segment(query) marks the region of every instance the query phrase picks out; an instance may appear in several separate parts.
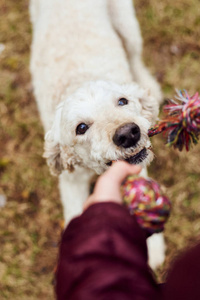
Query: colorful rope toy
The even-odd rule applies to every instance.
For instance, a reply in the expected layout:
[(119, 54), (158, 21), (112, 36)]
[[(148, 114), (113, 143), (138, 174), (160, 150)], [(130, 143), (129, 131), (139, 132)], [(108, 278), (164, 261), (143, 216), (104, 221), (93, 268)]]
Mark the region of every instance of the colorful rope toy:
[(198, 93), (191, 97), (188, 94), (185, 90), (182, 92), (177, 92), (178, 96), (177, 95), (176, 99), (182, 102), (179, 104), (173, 100), (169, 100), (169, 104), (165, 106), (163, 110), (165, 114), (165, 119), (160, 121), (159, 123), (149, 130), (148, 134), (150, 138), (151, 137), (162, 132), (167, 136), (167, 145), (177, 148), (181, 151), (185, 147), (188, 152), (192, 143), (197, 144), (199, 136), (200, 130), (200, 98)]
[(168, 218), (170, 213), (171, 205), (169, 200), (161, 191), (159, 184), (150, 178), (146, 179), (135, 175), (131, 175), (126, 178), (121, 187), (121, 190), (124, 204), (127, 206), (131, 214), (135, 215), (137, 221), (141, 227), (147, 231), (149, 235), (160, 232), (164, 230), (164, 225)]

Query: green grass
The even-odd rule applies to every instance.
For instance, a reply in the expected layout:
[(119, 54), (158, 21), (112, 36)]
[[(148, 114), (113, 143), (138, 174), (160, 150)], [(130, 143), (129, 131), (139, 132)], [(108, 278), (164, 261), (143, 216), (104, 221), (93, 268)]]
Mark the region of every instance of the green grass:
[[(35, 299), (53, 299), (53, 270), (56, 263), (57, 249), (56, 245), (60, 236), (60, 221), (62, 217), (62, 211), (57, 188), (57, 180), (50, 176), (47, 166), (42, 157), (43, 147), (43, 131), (32, 92), (29, 70), (29, 61), (31, 38), (31, 27), (29, 21), (27, 0), (1, 0), (0, 5), (0, 43), (4, 43), (6, 47), (0, 58), (0, 138), (1, 142), (0, 153), (0, 194), (7, 195), (7, 205), (0, 209), (0, 299), (30, 300)], [(199, 68), (200, 46), (200, 9), (198, 0), (163, 1), (151, 0), (136, 0), (135, 4), (144, 40), (144, 60), (161, 84), (165, 98), (173, 97), (175, 89), (187, 88), (191, 95), (196, 91), (200, 91), (200, 73)], [(165, 234), (168, 246), (166, 264), (156, 273), (160, 279), (164, 278), (170, 263), (184, 247), (195, 243), (200, 231), (200, 166), (199, 161), (200, 145), (195, 146), (189, 153), (175, 151), (166, 147), (163, 142), (162, 137), (157, 136), (152, 139), (156, 157), (150, 168), (150, 175), (164, 186), (173, 203), (173, 211), (166, 228)]]

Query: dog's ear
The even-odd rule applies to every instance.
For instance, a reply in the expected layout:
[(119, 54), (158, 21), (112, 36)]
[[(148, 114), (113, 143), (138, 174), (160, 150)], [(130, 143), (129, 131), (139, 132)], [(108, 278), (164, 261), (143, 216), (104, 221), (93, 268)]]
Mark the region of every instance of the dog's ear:
[(159, 106), (158, 102), (151, 94), (149, 90), (147, 90), (143, 93), (145, 94), (140, 98), (140, 101), (142, 105), (142, 115), (152, 123), (155, 122), (155, 121), (158, 116), (159, 110)]
[(44, 152), (43, 157), (46, 158), (48, 166), (49, 166), (51, 174), (54, 175), (58, 175), (62, 172), (63, 168), (62, 160), (61, 156), (60, 137), (60, 131), (61, 115), (63, 106), (63, 102), (57, 107), (54, 122), (52, 128), (46, 133), (45, 138)]

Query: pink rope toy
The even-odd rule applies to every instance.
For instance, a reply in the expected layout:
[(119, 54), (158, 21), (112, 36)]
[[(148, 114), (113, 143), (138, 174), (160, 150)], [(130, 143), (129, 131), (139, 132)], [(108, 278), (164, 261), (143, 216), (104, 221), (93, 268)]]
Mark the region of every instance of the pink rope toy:
[(165, 106), (163, 110), (165, 114), (165, 118), (149, 130), (148, 134), (150, 138), (151, 137), (162, 132), (164, 133), (164, 136), (167, 136), (167, 145), (177, 148), (181, 151), (185, 147), (188, 152), (192, 143), (197, 145), (200, 131), (200, 98), (198, 93), (191, 97), (188, 94), (185, 90), (182, 92), (177, 92), (178, 96), (177, 95), (176, 99), (182, 102), (180, 104), (173, 100), (169, 100), (169, 104)]

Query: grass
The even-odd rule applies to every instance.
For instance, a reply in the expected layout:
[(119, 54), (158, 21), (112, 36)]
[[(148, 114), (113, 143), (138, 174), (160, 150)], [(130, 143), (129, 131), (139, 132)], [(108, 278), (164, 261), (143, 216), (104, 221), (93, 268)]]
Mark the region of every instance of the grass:
[[(1, 246), (0, 261), (0, 299), (54, 299), (52, 282), (57, 253), (57, 245), (60, 235), (60, 221), (62, 217), (62, 211), (57, 188), (57, 180), (50, 176), (47, 166), (42, 157), (43, 145), (43, 131), (33, 96), (29, 71), (29, 61), (31, 38), (31, 27), (29, 21), (27, 0), (1, 0), (0, 5), (0, 43), (5, 44), (5, 49), (0, 56), (0, 136), (1, 143), (0, 152), (0, 194), (6, 195), (7, 203), (5, 207), (0, 209), (0, 242)], [(144, 39), (144, 60), (161, 84), (165, 98), (173, 97), (175, 88), (186, 88), (191, 95), (196, 91), (200, 91), (200, 75), (199, 68), (200, 46), (200, 9), (198, 0), (157, 1), (153, 0), (136, 0), (135, 4)], [(200, 166), (199, 161), (200, 145), (195, 146), (189, 153), (175, 151), (166, 147), (161, 137), (157, 136), (153, 140), (154, 149), (156, 157), (149, 170), (151, 176), (162, 184), (173, 203), (173, 211), (165, 230), (165, 234), (168, 246), (166, 264), (156, 272), (160, 280), (164, 280), (168, 268), (171, 262), (184, 247), (194, 244), (198, 238), (200, 229)]]

